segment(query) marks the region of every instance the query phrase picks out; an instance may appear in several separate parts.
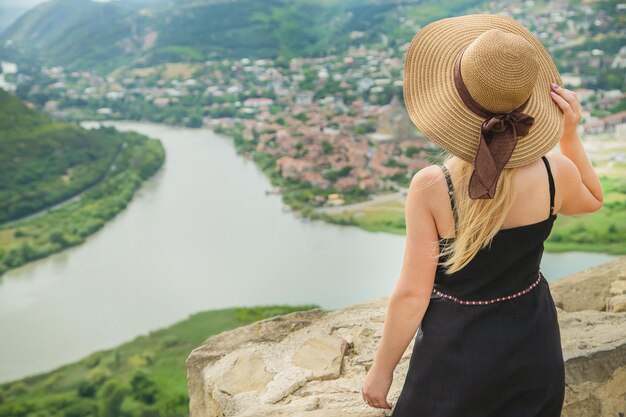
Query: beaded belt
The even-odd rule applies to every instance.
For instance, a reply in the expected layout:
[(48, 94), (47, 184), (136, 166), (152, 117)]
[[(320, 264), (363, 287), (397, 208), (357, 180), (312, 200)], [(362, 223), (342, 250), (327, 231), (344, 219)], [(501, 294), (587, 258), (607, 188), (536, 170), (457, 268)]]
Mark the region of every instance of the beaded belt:
[(439, 290), (433, 289), (433, 293), (437, 295), (455, 302), (466, 305), (481, 305), (490, 304), (501, 301), (512, 299), (520, 296), (527, 293), (531, 290), (541, 282), (542, 275), (540, 271), (538, 273), (538, 278), (530, 286), (525, 289), (513, 294), (507, 296), (499, 297), (487, 300), (476, 300), (474, 301), (462, 300), (456, 297), (440, 292)]

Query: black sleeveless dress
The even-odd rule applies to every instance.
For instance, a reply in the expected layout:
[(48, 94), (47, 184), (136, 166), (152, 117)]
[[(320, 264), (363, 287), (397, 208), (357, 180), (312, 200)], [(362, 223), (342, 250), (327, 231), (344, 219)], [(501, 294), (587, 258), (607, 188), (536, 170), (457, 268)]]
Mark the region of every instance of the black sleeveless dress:
[[(556, 216), (554, 212), (554, 183), (548, 160), (543, 156), (548, 175), (550, 194), (550, 216), (541, 222), (498, 231), (490, 247), (484, 248), (462, 269), (448, 276), (438, 264), (431, 300), (415, 338), (411, 359), (402, 391), (393, 408), (391, 417), (559, 417), (563, 406), (565, 386), (564, 364), (556, 309), (546, 280), (539, 270), (544, 247), (543, 243), (550, 233)], [(458, 220), (450, 176), (445, 166), (440, 165), (447, 180), (455, 222)], [(441, 245), (451, 238), (441, 238)]]

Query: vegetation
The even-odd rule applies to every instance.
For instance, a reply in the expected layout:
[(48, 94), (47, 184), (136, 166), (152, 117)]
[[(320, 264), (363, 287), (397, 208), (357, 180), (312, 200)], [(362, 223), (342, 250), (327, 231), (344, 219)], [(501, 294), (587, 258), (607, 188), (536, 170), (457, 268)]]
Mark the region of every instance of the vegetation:
[(72, 125), (52, 122), (44, 115), (25, 107), (19, 100), (8, 93), (0, 89), (0, 223), (28, 215), (74, 195), (103, 178), (121, 148), (122, 138), (117, 132), (105, 129), (90, 131)]
[[(255, 151), (256, 140), (246, 141), (241, 134), (241, 129), (237, 127), (223, 133), (233, 136), (236, 148), (238, 153), (248, 153), (275, 186), (280, 186), (284, 203), (304, 216), (341, 225), (352, 225), (374, 232), (385, 232), (402, 235), (406, 234), (406, 227), (403, 201), (370, 204), (367, 208), (352, 209), (348, 204), (366, 201), (369, 193), (365, 190), (338, 191), (332, 188), (321, 189), (296, 180), (283, 178), (275, 165), (277, 158), (263, 152)], [(558, 216), (551, 234), (545, 243), (546, 252), (559, 252), (576, 250), (614, 254), (625, 254), (626, 250), (623, 243), (626, 239), (626, 180), (619, 175), (619, 167), (615, 167), (617, 175), (600, 177), (605, 195), (605, 204), (600, 211), (582, 216)], [(347, 206), (342, 212), (330, 214), (317, 209), (324, 203), (315, 200), (315, 196), (327, 197), (330, 193), (341, 193)], [(430, 163), (440, 163), (444, 155), (441, 150), (427, 149)], [(325, 176), (331, 180), (347, 174), (349, 167), (337, 171), (327, 170)], [(408, 187), (411, 179), (403, 176), (389, 178), (401, 186)], [(419, 152), (419, 148), (410, 148), (405, 152), (412, 153)]]
[(600, 176), (605, 198), (603, 208), (597, 212), (580, 216), (559, 216), (556, 221), (552, 232), (545, 244), (546, 250), (557, 252), (577, 250), (578, 251), (601, 252), (612, 254), (626, 254), (624, 243), (626, 239), (626, 179), (622, 177), (614, 177)]
[[(315, 218), (314, 208), (322, 204), (314, 199), (316, 195), (326, 197), (330, 194), (341, 193), (345, 202), (349, 204), (367, 200), (370, 191), (358, 188), (344, 191), (340, 191), (332, 187), (323, 189), (295, 179), (283, 178), (280, 171), (275, 165), (278, 158), (266, 152), (255, 150), (256, 141), (246, 141), (242, 136), (241, 125), (234, 128), (225, 130), (216, 129), (216, 131), (233, 137), (236, 150), (238, 154), (248, 154), (262, 171), (268, 176), (272, 185), (280, 187), (283, 202), (294, 210), (300, 212), (302, 215)], [(327, 178), (332, 180), (348, 174), (350, 167), (345, 167), (336, 171), (328, 169), (324, 171)]]
[[(605, 202), (603, 208), (597, 212), (578, 216), (570, 216), (558, 215), (551, 233), (544, 245), (546, 252), (585, 251), (612, 254), (626, 254), (626, 248), (623, 243), (626, 239), (626, 179), (619, 177), (600, 176), (605, 196)], [(352, 209), (346, 207), (345, 212), (337, 214), (316, 213), (312, 217), (338, 224), (359, 226), (365, 230), (376, 232), (385, 232), (404, 235), (406, 231), (403, 201), (374, 204), (364, 209)]]
[(347, 209), (345, 213), (333, 214), (319, 213), (315, 213), (314, 218), (318, 218), (333, 223), (343, 225), (354, 225), (371, 232), (383, 232), (401, 235), (406, 234), (406, 228), (404, 204), (402, 201), (390, 201), (370, 205), (366, 208), (355, 210)]
[[(41, 107), (50, 100), (57, 100), (60, 109), (79, 109), (79, 117), (93, 119), (108, 117), (95, 113), (101, 107), (111, 108), (114, 117), (199, 127), (203, 117), (255, 117), (238, 113), (236, 106), (215, 108), (211, 104), (230, 103), (260, 96), (276, 99), (271, 91), (251, 90), (219, 98), (202, 94), (205, 86), (189, 87), (191, 94), (162, 105), (128, 95), (121, 99), (69, 97), (42, 87), (52, 83), (41, 71), (41, 65), (62, 65), (72, 69), (95, 69), (103, 75), (112, 70), (128, 71), (124, 87), (155, 87), (160, 79), (188, 79), (199, 73), (206, 59), (239, 58), (271, 58), (284, 67), (291, 57), (339, 55), (350, 46), (378, 44), (384, 36), (386, 48), (397, 50), (414, 35), (414, 24), (423, 25), (440, 18), (469, 11), (487, 2), (478, 0), (424, 1), (417, 3), (394, 1), (237, 0), (226, 2), (205, 0), (118, 2), (100, 2), (80, 0), (51, 0), (24, 15), (0, 37), (0, 56), (20, 65), (20, 70), (33, 77), (19, 84), (17, 94)], [(121, 133), (108, 127), (88, 132), (73, 125), (57, 123), (25, 107), (17, 100), (0, 90), (0, 273), (82, 242), (127, 206), (140, 184), (157, 171), (165, 159), (161, 143), (133, 133)], [(163, 417), (187, 415), (187, 399), (184, 358), (208, 336), (267, 317), (316, 306), (270, 306), (217, 310), (200, 313), (169, 328), (154, 332), (114, 349), (93, 354), (83, 360), (48, 373), (0, 385), (0, 416), (78, 417), (121, 416)], [(232, 136), (238, 153), (249, 155), (280, 190), (285, 203), (309, 218), (398, 234), (405, 234), (404, 205), (401, 201), (373, 204), (366, 208), (330, 215), (316, 210), (335, 189), (322, 189), (295, 180), (282, 178), (271, 154), (255, 151), (256, 139), (247, 142), (237, 128), (226, 133)], [(626, 179), (602, 176), (606, 202), (601, 211), (586, 216), (559, 217), (545, 245), (547, 251), (583, 250), (619, 254), (626, 252)], [(612, 28), (592, 27), (593, 33), (581, 43), (554, 51), (555, 62), (572, 62), (582, 53), (597, 49), (613, 56), (621, 47), (621, 39)], [(315, 91), (314, 100), (338, 94), (347, 105), (359, 96), (341, 92), (338, 81), (331, 79), (317, 86), (317, 72), (305, 69), (302, 89)], [(598, 74), (594, 89), (626, 89), (620, 69), (604, 65), (597, 68), (590, 64), (578, 69), (583, 74)], [(364, 190), (341, 191), (346, 204), (365, 201), (369, 193)], [(33, 219), (15, 221), (76, 195), (80, 197)], [(331, 181), (350, 174), (350, 166), (339, 170), (323, 169), (323, 175)], [(373, 102), (385, 105), (396, 91), (386, 86)], [(377, 130), (374, 123), (357, 123), (354, 133), (363, 134)], [(615, 9), (617, 0), (592, 2), (594, 8)], [(411, 177), (400, 175), (389, 179), (406, 188)], [(333, 144), (324, 141), (323, 152), (333, 153)], [(438, 163), (437, 151), (428, 150), (431, 162)], [(405, 150), (409, 157), (422, 150), (415, 147)], [(395, 160), (389, 160), (387, 166), (403, 166)], [(138, 13), (138, 7), (149, 7), (150, 12)], [(564, 65), (558, 69), (569, 72), (575, 69)], [(306, 121), (306, 113), (294, 116)], [(173, 76), (175, 64), (181, 72)], [(181, 75), (183, 66), (190, 73)]]
[(127, 206), (140, 184), (158, 170), (164, 161), (164, 150), (160, 142), (132, 132), (120, 133), (111, 128), (101, 128), (111, 135), (116, 134), (122, 142), (114, 164), (102, 181), (84, 193), (77, 199), (57, 209), (50, 210), (44, 215), (28, 220), (10, 223), (0, 226), (0, 273), (28, 262), (81, 243)]
[[(46, 65), (62, 65), (78, 69), (97, 69), (104, 74), (124, 64), (152, 65), (164, 62), (196, 62), (216, 58), (272, 58), (284, 63), (294, 56), (319, 56), (345, 51), (350, 45), (369, 44), (385, 36), (390, 47), (398, 47), (413, 35), (409, 26), (400, 23), (408, 16), (421, 25), (444, 15), (456, 14), (487, 2), (479, 0), (453, 0), (443, 6), (433, 0), (412, 4), (390, 0), (380, 1), (357, 1), (269, 0), (261, 2), (253, 0), (240, 0), (225, 2), (184, 0), (176, 3), (156, 0), (149, 4), (150, 13), (140, 13), (138, 9), (146, 7), (145, 2), (95, 2), (80, 0), (53, 0), (38, 6), (21, 17), (0, 36), (0, 46), (10, 40), (14, 43), (10, 48), (20, 50), (27, 55), (40, 55)], [(154, 43), (147, 47), (146, 40), (158, 33)], [(353, 32), (361, 32), (362, 36), (356, 39), (350, 37)]]
[[(551, 53), (559, 70), (563, 72), (573, 72), (591, 75), (589, 88), (604, 90), (618, 89), (622, 91), (626, 90), (626, 78), (623, 74), (623, 69), (618, 65), (610, 65), (610, 61), (604, 61), (604, 55), (615, 56), (624, 44), (623, 33), (620, 28), (624, 27), (626, 19), (623, 13), (620, 13), (606, 25), (589, 25), (589, 35), (581, 38), (579, 43), (559, 48)], [(600, 14), (615, 10), (621, 2), (617, 0), (600, 0), (589, 3), (594, 15)], [(575, 57), (580, 54), (584, 54), (588, 57), (587, 62), (574, 68)], [(599, 53), (600, 57), (591, 55), (592, 51)], [(621, 109), (613, 109), (614, 114)]]
[[(121, 133), (112, 128), (88, 130), (72, 125), (53, 122), (45, 116), (27, 108), (16, 98), (0, 89), (0, 224), (0, 256), (0, 273), (82, 242), (126, 206), (141, 183), (159, 169), (164, 160), (164, 150), (160, 142), (134, 133)], [(67, 202), (61, 206), (22, 220), (7, 222), (37, 212), (63, 200)], [(74, 195), (78, 198), (66, 200)]]
[(115, 68), (130, 58), (130, 51), (140, 50), (142, 45), (132, 38), (133, 23), (137, 25), (142, 23), (142, 18), (134, 22), (128, 16), (135, 8), (122, 2), (105, 3), (80, 0), (53, 0), (41, 4), (24, 14), (1, 34), (0, 44), (4, 44), (8, 40), (12, 41), (28, 55), (41, 54), (45, 62), (54, 65), (64, 65), (72, 62), (78, 67), (86, 68), (94, 66), (105, 71)]
[(179, 417), (188, 415), (188, 401), (185, 366), (185, 360), (191, 350), (199, 345), (209, 336), (263, 319), (292, 312), (320, 308), (316, 305), (306, 305), (296, 306), (275, 305), (244, 308), (232, 308), (208, 311), (192, 315), (187, 319), (164, 329), (152, 332), (113, 349), (95, 353), (82, 360), (47, 373), (0, 385), (0, 416), (11, 417)]

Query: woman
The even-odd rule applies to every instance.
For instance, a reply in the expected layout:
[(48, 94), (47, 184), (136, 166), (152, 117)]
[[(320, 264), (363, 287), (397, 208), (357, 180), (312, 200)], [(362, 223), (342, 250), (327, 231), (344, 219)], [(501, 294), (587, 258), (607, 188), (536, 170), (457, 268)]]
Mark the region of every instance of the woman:
[[(401, 274), (389, 301), (382, 338), (373, 363), (362, 385), (362, 397), (371, 407), (393, 409), (393, 417), (559, 417), (564, 399), (564, 366), (556, 311), (546, 279), (539, 270), (544, 241), (549, 235), (557, 214), (574, 215), (600, 210), (604, 193), (576, 131), (582, 111), (576, 95), (562, 86), (558, 71), (542, 44), (527, 29), (510, 17), (480, 14), (443, 19), (425, 26), (411, 41), (405, 63), (404, 98), (412, 122), (449, 154), (443, 163), (422, 169), (412, 179), (406, 202), (406, 246)], [(387, 398), (394, 370), (414, 335), (414, 346), (403, 388), (394, 408)], [(559, 143), (561, 153), (550, 151)]]

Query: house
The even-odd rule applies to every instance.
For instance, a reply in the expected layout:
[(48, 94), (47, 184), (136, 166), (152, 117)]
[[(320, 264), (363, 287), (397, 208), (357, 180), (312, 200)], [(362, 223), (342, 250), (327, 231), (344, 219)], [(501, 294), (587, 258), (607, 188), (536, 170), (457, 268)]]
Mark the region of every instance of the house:
[(342, 195), (338, 193), (332, 193), (327, 196), (327, 199), (326, 204), (330, 206), (339, 206), (344, 204), (344, 200)]
[(290, 156), (284, 156), (275, 161), (275, 167), (279, 169), (283, 178), (288, 178), (297, 179), (301, 177), (305, 172), (313, 171), (314, 167), (313, 163), (307, 160), (297, 159)]
[(359, 187), (358, 186), (358, 180), (355, 178), (351, 176), (344, 176), (346, 177), (341, 177), (336, 180), (334, 186), (337, 190), (341, 191), (345, 191)]
[(361, 179), (358, 184), (358, 187), (363, 190), (372, 191), (376, 191), (380, 189), (382, 185), (382, 184), (378, 179), (373, 177), (368, 177), (370, 178)]
[(329, 188), (331, 184), (330, 181), (323, 177), (321, 173), (317, 172), (305, 172), (302, 178), (303, 181), (310, 184), (315, 187), (322, 188), (320, 189), (325, 189)]
[(604, 117), (602, 120), (604, 123), (605, 129), (613, 129), (615, 126), (620, 124), (626, 122), (626, 111), (621, 111), (621, 112), (608, 116)]
[(298, 105), (305, 106), (309, 106), (312, 104), (313, 100), (314, 93), (311, 91), (302, 91), (297, 94), (296, 99), (296, 104)]
[(158, 97), (153, 100), (153, 104), (157, 106), (166, 106), (170, 103), (170, 99), (166, 97)]
[(273, 100), (269, 98), (249, 98), (245, 100), (244, 99), (243, 105), (246, 107), (258, 108), (261, 107), (268, 107), (272, 105), (273, 104)]

